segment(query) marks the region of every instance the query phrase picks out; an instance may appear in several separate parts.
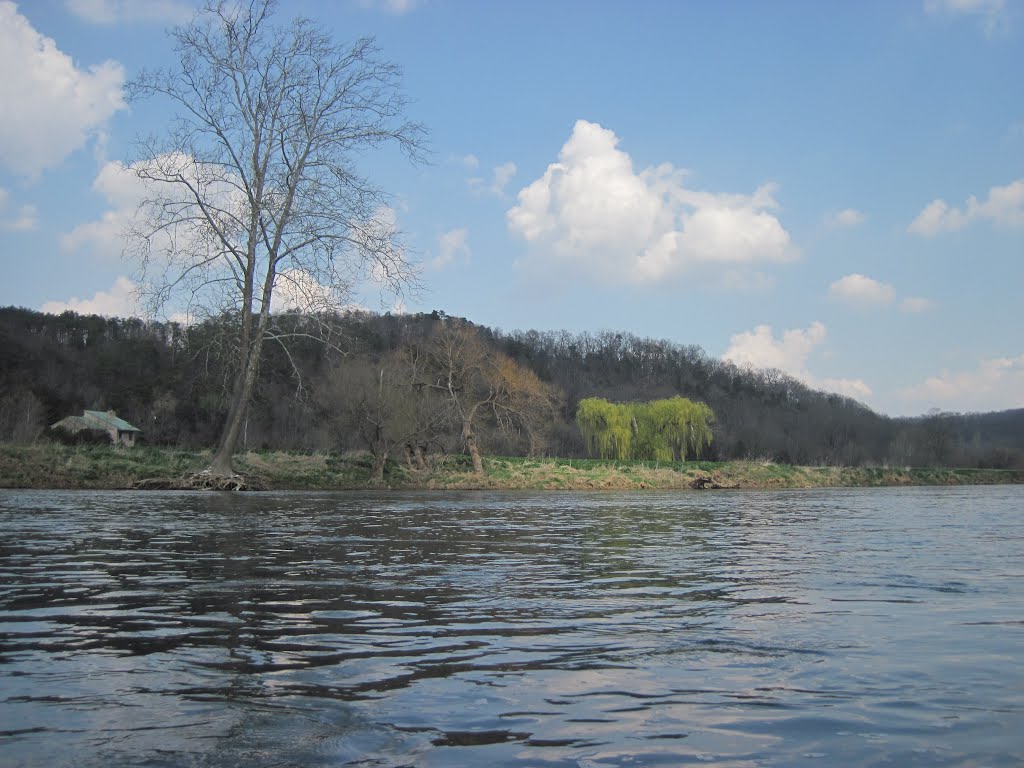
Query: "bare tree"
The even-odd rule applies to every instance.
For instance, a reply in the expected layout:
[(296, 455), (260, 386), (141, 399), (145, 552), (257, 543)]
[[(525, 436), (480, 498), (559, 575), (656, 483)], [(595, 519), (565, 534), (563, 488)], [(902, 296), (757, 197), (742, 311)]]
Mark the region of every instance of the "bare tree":
[[(192, 312), (230, 318), (234, 339), (228, 414), (210, 470), (216, 476), (232, 475), (232, 458), (251, 398), (265, 341), (304, 335), (332, 338), (325, 324), (350, 297), (354, 286), (367, 278), (398, 294), (416, 280), (400, 242), (384, 195), (355, 165), (362, 152), (394, 144), (413, 161), (422, 160), (425, 129), (405, 117), (407, 101), (399, 89), (401, 74), (396, 66), (381, 59), (370, 38), (347, 45), (336, 43), (312, 21), (298, 17), (285, 27), (273, 24), (274, 0), (209, 3), (190, 24), (171, 31), (179, 58), (176, 68), (143, 72), (128, 88), (132, 100), (156, 97), (171, 101), (178, 111), (163, 137), (143, 142), (143, 158), (130, 166), (146, 189), (128, 251), (138, 260), (144, 293), (154, 311), (182, 297)], [(276, 298), (281, 308), (297, 309), (309, 319), (305, 326), (278, 327), (271, 312)]]
[[(404, 356), (394, 352), (381, 360), (370, 361), (362, 360), (344, 364), (331, 373), (316, 391), (324, 420), (342, 438), (354, 433), (372, 456), (371, 483), (383, 484), (385, 463), (395, 450), (419, 445), (426, 439), (432, 438), (439, 424), (440, 409), (434, 405), (436, 398), (430, 393), (417, 392), (412, 384), (411, 371)], [(417, 462), (422, 466), (421, 454)]]
[(489, 419), (498, 429), (508, 432), (521, 429), (527, 432), (531, 447), (538, 443), (538, 434), (554, 417), (555, 396), (551, 387), (543, 382), (530, 370), (518, 364), (507, 356), (488, 347), (476, 329), (467, 323), (450, 319), (440, 323), (426, 345), (424, 361), (420, 369), (422, 386), (441, 394), (447, 404), (447, 419), (460, 430), (463, 443), (477, 474), (483, 473), (477, 433), (481, 423)]

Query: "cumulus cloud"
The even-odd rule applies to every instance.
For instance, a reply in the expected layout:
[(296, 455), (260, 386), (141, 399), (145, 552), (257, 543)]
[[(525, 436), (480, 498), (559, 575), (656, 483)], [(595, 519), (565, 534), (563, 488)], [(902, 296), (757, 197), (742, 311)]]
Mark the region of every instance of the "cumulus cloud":
[(166, 24), (183, 23), (191, 18), (193, 11), (189, 4), (180, 0), (65, 0), (65, 5), (69, 12), (91, 24), (106, 25), (124, 22), (149, 22)]
[(0, 165), (16, 174), (31, 176), (60, 163), (67, 156), (101, 133), (108, 120), (118, 111), (125, 108), (122, 91), (125, 75), (122, 65), (112, 60), (85, 70), (78, 68), (69, 56), (59, 50), (55, 41), (38, 33), (12, 2), (0, 0), (0, 70), (4, 73), (0, 81), (0, 103), (10, 106), (0, 123)]
[(500, 197), (504, 196), (506, 187), (517, 172), (517, 165), (510, 161), (495, 167), (492, 172), (492, 177), (490, 181), (480, 177), (473, 177), (466, 180), (472, 190)]
[(861, 211), (851, 208), (847, 208), (826, 217), (826, 224), (832, 228), (851, 228), (860, 225), (866, 220), (866, 216)]
[(899, 394), (906, 400), (922, 402), (925, 408), (938, 407), (945, 410), (968, 411), (985, 411), (1024, 407), (1024, 354), (1014, 357), (1000, 357), (983, 360), (972, 370), (949, 371), (944, 369), (939, 375), (927, 378), (922, 384), (901, 390)]
[(851, 304), (862, 305), (873, 305), (888, 304), (893, 300), (895, 292), (892, 286), (860, 274), (855, 273), (846, 276), (832, 283), (829, 289), (830, 296)]
[(991, 188), (985, 201), (979, 201), (975, 196), (971, 196), (962, 209), (952, 207), (943, 199), (933, 200), (923, 209), (908, 227), (908, 231), (923, 236), (934, 236), (941, 233), (958, 231), (977, 221), (988, 221), (996, 226), (1008, 228), (1024, 228), (1024, 179), (1019, 179), (1005, 186), (995, 186)]
[[(245, 201), (235, 178), (218, 167), (197, 163), (193, 157), (180, 153), (167, 153), (151, 159), (138, 161), (130, 165), (117, 161), (109, 161), (102, 166), (93, 183), (92, 190), (106, 202), (108, 207), (99, 218), (76, 226), (60, 236), (64, 250), (75, 251), (87, 249), (100, 256), (119, 256), (124, 250), (126, 233), (136, 223), (140, 205), (148, 200), (187, 205), (192, 202), (180, 186), (160, 183), (140, 177), (140, 173), (153, 179), (172, 178), (180, 174), (203, 187), (207, 199), (216, 202), (215, 208), (225, 212), (244, 209)], [(153, 244), (160, 250), (182, 250), (183, 243), (194, 244), (201, 235), (202, 225), (187, 221), (178, 226), (161, 230), (166, 242)], [(181, 198), (168, 198), (176, 191), (181, 191)]]
[(759, 325), (752, 331), (739, 333), (731, 337), (729, 346), (722, 358), (746, 367), (764, 369), (776, 369), (786, 373), (814, 388), (834, 392), (858, 399), (865, 399), (873, 393), (871, 389), (862, 379), (821, 378), (812, 374), (808, 369), (809, 358), (825, 341), (828, 331), (823, 323), (816, 321), (805, 329), (784, 330), (780, 338), (776, 338), (770, 325)]
[(340, 301), (335, 291), (320, 282), (308, 271), (296, 268), (289, 268), (281, 271), (276, 275), (271, 303), (271, 311), (275, 313), (297, 310), (312, 312), (331, 311), (348, 308)]
[(62, 248), (72, 251), (88, 248), (99, 254), (106, 256), (120, 255), (124, 247), (124, 232), (135, 216), (138, 206), (146, 196), (146, 187), (132, 168), (119, 161), (109, 161), (102, 166), (91, 187), (110, 207), (98, 219), (80, 224), (61, 236)]
[(468, 244), (468, 229), (464, 228), (448, 230), (440, 236), (438, 244), (439, 254), (431, 263), (432, 268), (441, 269), (460, 257), (467, 263), (471, 258), (471, 250)]
[(117, 278), (109, 291), (97, 291), (92, 298), (81, 299), (76, 297), (63, 301), (48, 301), (39, 308), (42, 312), (56, 314), (69, 310), (82, 314), (93, 314), (114, 317), (127, 317), (137, 314), (137, 301), (136, 297), (137, 287), (129, 278), (121, 276)]
[(510, 230), (528, 242), (535, 260), (547, 259), (579, 267), (582, 272), (611, 282), (626, 280), (639, 283), (665, 279), (695, 264), (744, 265), (792, 260), (798, 256), (788, 234), (772, 211), (777, 208), (772, 184), (763, 186), (750, 195), (695, 191), (684, 185), (686, 173), (667, 163), (636, 172), (630, 155), (618, 148), (619, 139), (614, 132), (594, 123), (578, 120), (557, 161), (549, 165), (543, 175), (518, 192), (517, 204), (506, 213)]

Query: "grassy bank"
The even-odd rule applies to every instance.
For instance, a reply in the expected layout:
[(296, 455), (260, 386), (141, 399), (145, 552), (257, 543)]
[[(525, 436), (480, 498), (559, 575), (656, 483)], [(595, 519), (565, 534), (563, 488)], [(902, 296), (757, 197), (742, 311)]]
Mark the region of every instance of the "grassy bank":
[[(491, 489), (612, 490), (689, 488), (701, 477), (723, 487), (764, 488), (862, 487), (906, 485), (956, 485), (1024, 483), (1024, 470), (984, 470), (980, 469), (803, 467), (754, 461), (664, 463), (633, 461), (492, 457), (485, 459), (485, 475), (473, 475), (467, 456), (435, 457), (431, 471), (415, 472), (401, 465), (389, 464), (384, 481), (391, 489)], [(97, 446), (72, 447), (46, 443), (27, 445), (0, 445), (0, 488), (98, 489), (129, 489), (141, 481), (158, 479), (172, 482), (209, 464), (210, 453), (148, 447), (121, 450)], [(300, 454), (280, 452), (250, 452), (237, 457), (236, 468), (260, 487), (275, 490), (343, 490), (369, 488), (370, 457), (357, 454)]]

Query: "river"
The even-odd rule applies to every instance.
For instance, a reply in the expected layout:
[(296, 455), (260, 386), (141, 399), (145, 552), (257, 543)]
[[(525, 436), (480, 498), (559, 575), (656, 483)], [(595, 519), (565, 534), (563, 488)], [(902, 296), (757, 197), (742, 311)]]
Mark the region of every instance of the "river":
[(386, 494), (326, 493), (0, 492), (0, 766), (577, 766), (1015, 766), (1024, 765), (1024, 486), (763, 492)]

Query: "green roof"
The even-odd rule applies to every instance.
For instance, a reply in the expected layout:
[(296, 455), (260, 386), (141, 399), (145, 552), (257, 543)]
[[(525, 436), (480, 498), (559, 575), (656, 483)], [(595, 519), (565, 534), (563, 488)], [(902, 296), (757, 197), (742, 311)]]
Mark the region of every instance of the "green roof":
[(115, 428), (120, 432), (140, 432), (142, 431), (126, 421), (116, 416), (113, 412), (95, 411), (85, 410), (83, 417), (86, 421), (96, 422), (96, 426), (103, 429)]
[(63, 429), (69, 432), (76, 433), (83, 430), (96, 429), (102, 429), (97, 425), (80, 416), (68, 416), (52, 425), (51, 428), (58, 429)]

